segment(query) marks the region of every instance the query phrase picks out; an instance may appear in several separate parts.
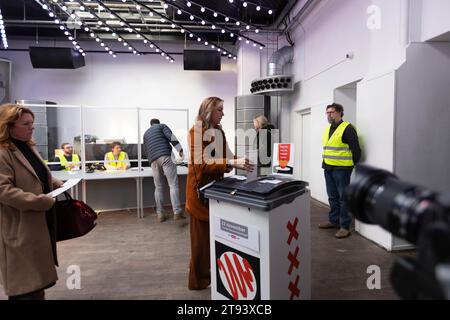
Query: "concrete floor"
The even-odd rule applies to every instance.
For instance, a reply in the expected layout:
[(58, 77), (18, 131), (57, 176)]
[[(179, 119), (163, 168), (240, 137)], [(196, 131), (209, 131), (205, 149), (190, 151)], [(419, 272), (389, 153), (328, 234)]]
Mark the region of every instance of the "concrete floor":
[[(158, 223), (154, 212), (147, 210), (144, 219), (137, 219), (134, 211), (109, 212), (100, 214), (97, 227), (89, 234), (81, 238), (59, 243), (58, 248), (60, 265), (58, 269), (59, 281), (55, 286), (47, 291), (47, 299), (210, 299), (210, 290), (193, 291), (187, 290), (187, 279), (190, 248), (188, 219), (179, 221), (168, 220), (163, 223)], [(390, 268), (397, 255), (388, 252), (355, 233), (348, 239), (338, 240), (334, 238), (334, 230), (317, 230), (317, 224), (327, 218), (327, 207), (312, 200), (311, 211), (312, 239), (312, 299), (398, 299), (390, 285), (389, 280)], [(381, 290), (368, 290), (366, 284), (369, 275), (366, 271), (369, 265), (378, 265), (381, 269)], [(66, 284), (72, 274), (66, 272), (71, 265), (79, 265), (81, 273), (81, 289), (69, 290)], [(0, 301), (7, 298), (0, 289)]]

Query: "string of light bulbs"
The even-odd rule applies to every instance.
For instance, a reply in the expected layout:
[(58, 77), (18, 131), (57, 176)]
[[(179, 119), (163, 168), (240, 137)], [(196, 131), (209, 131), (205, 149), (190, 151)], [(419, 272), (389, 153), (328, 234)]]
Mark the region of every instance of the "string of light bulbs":
[(140, 32), (135, 28), (132, 26), (116, 13), (112, 10), (100, 0), (93, 0), (96, 2), (121, 21), (121, 25), (124, 26), (126, 25), (128, 28), (135, 32), (137, 37), (141, 38), (142, 36), (144, 44), (148, 45), (153, 49), (167, 60), (173, 63), (174, 59), (170, 54), (163, 50), (152, 41), (145, 35)]
[[(78, 19), (77, 24), (82, 27), (83, 27), (86, 32), (90, 32), (90, 37), (94, 39), (100, 46), (114, 58), (118, 57), (117, 56), (115, 52), (104, 43), (102, 39), (89, 28), (86, 23), (83, 23), (80, 16), (74, 12), (69, 14), (68, 9), (64, 4), (59, 3), (59, 0), (52, 0), (55, 4), (59, 6), (70, 18), (75, 19), (73, 20)], [(85, 11), (86, 9), (82, 4), (81, 2), (80, 4), (80, 11)], [(91, 17), (94, 17), (95, 11), (94, 14), (91, 11), (90, 13), (90, 9), (88, 8)], [(69, 2), (74, 2), (73, 0)]]
[[(255, 33), (259, 33), (259, 29), (256, 27), (248, 23), (246, 23), (238, 19), (230, 17), (227, 15), (217, 10), (214, 10), (206, 6), (197, 3), (193, 1), (188, 1), (186, 2), (191, 4), (187, 6), (191, 8), (193, 4), (195, 6), (201, 9), (199, 10), (203, 13), (207, 12), (207, 11), (212, 13), (213, 17), (218, 18), (219, 16), (224, 18), (224, 21), (227, 22), (233, 21), (234, 24), (239, 27), (240, 26), (245, 26), (247, 31), (251, 29), (255, 31)], [(179, 8), (177, 14), (180, 14), (181, 10)], [(174, 0), (171, 1), (175, 2)]]
[(180, 28), (181, 33), (188, 33), (190, 38), (196, 37), (197, 42), (202, 42), (206, 46), (211, 46), (212, 49), (215, 49), (223, 55), (228, 57), (228, 58), (236, 60), (237, 58), (233, 53), (224, 48), (219, 45), (215, 45), (211, 44), (205, 39), (196, 35), (193, 31), (178, 23), (174, 21), (166, 16), (151, 8), (144, 3), (140, 1), (134, 0), (129, 0), (138, 6), (144, 7), (152, 13), (157, 15), (161, 17), (161, 22), (165, 22), (167, 21), (171, 23), (172, 28), (176, 28), (176, 27)]
[[(241, 3), (244, 8), (247, 8), (249, 4), (250, 5), (254, 6), (256, 11), (260, 12), (263, 8), (267, 13), (268, 15), (272, 15), (274, 12), (275, 11), (271, 8), (264, 6), (263, 7), (260, 3), (258, 4), (250, 1), (244, 0), (225, 0), (227, 1), (231, 4), (235, 2), (241, 2)], [(174, 1), (176, 0), (172, 0)]]
[(59, 29), (64, 32), (64, 33), (68, 38), (68, 39), (72, 44), (78, 51), (82, 56), (86, 56), (86, 54), (82, 48), (74, 38), (70, 32), (64, 25), (61, 20), (60, 20), (50, 4), (46, 3), (42, 4), (39, 0), (35, 0), (35, 2), (39, 4), (43, 9), (49, 12), (49, 17), (54, 18), (54, 22), (59, 25)]
[[(246, 38), (246, 44), (252, 44), (255, 48), (258, 44), (261, 51), (265, 46), (265, 45), (246, 36), (238, 32), (235, 33), (234, 31), (226, 27), (222, 27), (221, 29), (221, 33), (224, 34), (228, 32), (230, 36), (232, 38), (236, 35), (238, 36), (238, 40), (241, 41)], [(172, 3), (168, 4), (180, 11), (184, 12), (190, 15), (190, 20), (192, 21), (196, 18), (201, 21), (201, 25), (210, 24), (212, 29), (216, 29), (216, 28), (215, 24), (208, 20), (198, 16), (192, 13), (187, 11), (183, 8), (176, 4)], [(131, 0), (135, 2), (137, 1), (133, 0)], [(167, 3), (164, 4), (167, 5)]]
[(0, 10), (0, 32), (2, 40), (2, 42), (4, 49), (8, 49), (8, 43), (6, 34), (6, 30), (5, 29), (3, 17), (1, 9)]
[[(97, 19), (97, 25), (101, 26), (104, 25), (107, 27), (104, 27), (105, 31), (112, 31), (111, 36), (115, 39), (117, 36), (117, 41), (123, 45), (124, 47), (128, 48), (129, 51), (136, 55), (140, 55), (141, 53), (134, 47), (130, 44), (125, 41), (122, 37), (116, 35), (118, 34), (115, 29), (109, 26), (108, 26), (107, 22), (103, 19), (93, 10), (88, 7), (87, 9), (91, 16), (91, 18), (93, 18)], [(98, 37), (93, 30), (86, 26), (84, 29), (87, 33), (88, 31), (91, 38), (95, 38), (96, 42), (101, 42), (101, 46), (106, 48), (104, 49), (106, 50), (115, 57), (115, 52), (111, 53), (112, 49), (108, 50), (106, 49), (110, 49), (104, 45), (102, 45), (103, 42), (96, 40), (101, 38)], [(80, 6), (80, 11), (83, 4), (83, 2), (79, 0), (75, 0)]]

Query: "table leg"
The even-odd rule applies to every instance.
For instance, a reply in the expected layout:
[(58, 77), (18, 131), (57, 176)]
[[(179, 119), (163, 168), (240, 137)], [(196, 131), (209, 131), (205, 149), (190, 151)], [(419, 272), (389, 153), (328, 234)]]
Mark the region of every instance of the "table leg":
[(86, 181), (84, 178), (82, 181), (82, 201), (86, 203)]
[(141, 218), (141, 214), (140, 197), (140, 186), (139, 177), (137, 177), (136, 179), (135, 177), (136, 183), (136, 188), (137, 204), (136, 202), (137, 217), (138, 219)]

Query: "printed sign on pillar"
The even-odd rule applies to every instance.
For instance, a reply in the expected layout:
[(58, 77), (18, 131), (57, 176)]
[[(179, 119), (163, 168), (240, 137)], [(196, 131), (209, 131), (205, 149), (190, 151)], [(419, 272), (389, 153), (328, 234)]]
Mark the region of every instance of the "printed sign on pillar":
[(290, 143), (282, 144), (284, 143), (276, 143), (274, 145), (273, 162), (272, 173), (280, 175), (293, 175), (294, 171), (294, 144)]
[(216, 265), (216, 274), (217, 292), (231, 300), (261, 300), (260, 285), (260, 259), (237, 250), (221, 243), (222, 242), (215, 241)]

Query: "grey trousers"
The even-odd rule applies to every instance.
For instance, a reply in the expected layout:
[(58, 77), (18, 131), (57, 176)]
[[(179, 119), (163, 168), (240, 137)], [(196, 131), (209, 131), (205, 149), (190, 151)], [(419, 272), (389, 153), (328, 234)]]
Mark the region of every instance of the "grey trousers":
[(177, 169), (175, 164), (172, 160), (170, 156), (162, 156), (152, 162), (151, 166), (153, 173), (153, 178), (155, 186), (155, 194), (156, 210), (158, 215), (162, 215), (163, 211), (164, 187), (163, 180), (165, 175), (167, 179), (170, 190), (170, 194), (171, 202), (174, 214), (179, 214), (183, 211), (180, 204), (179, 187), (177, 173)]

